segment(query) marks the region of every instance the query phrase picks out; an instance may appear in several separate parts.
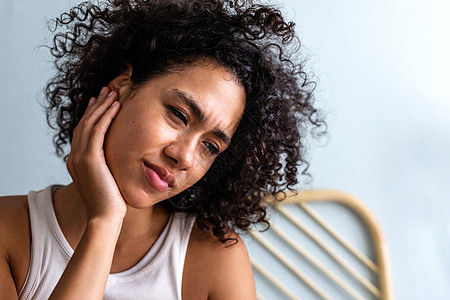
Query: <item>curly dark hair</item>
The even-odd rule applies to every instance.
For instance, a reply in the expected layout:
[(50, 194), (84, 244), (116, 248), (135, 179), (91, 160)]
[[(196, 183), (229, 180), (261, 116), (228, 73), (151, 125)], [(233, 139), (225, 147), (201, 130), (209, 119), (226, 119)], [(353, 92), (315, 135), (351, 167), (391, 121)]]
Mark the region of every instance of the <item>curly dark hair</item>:
[(307, 137), (312, 133), (325, 132), (323, 118), (314, 106), (312, 94), (316, 84), (308, 78), (299, 59), (300, 42), (294, 31), (294, 23), (286, 21), (281, 12), (272, 6), (257, 4), (252, 1), (198, 0), (111, 0), (100, 3), (83, 2), (53, 21), (55, 34), (50, 50), (55, 59), (57, 74), (48, 82), (45, 92), (48, 103), (46, 112), (49, 125), (58, 131), (53, 138), (58, 156), (65, 156), (65, 146), (71, 142), (73, 132), (84, 112), (91, 96), (99, 94), (99, 90), (131, 64), (133, 71), (131, 78), (133, 85), (138, 87), (154, 76), (169, 72), (175, 68), (192, 65), (203, 59), (213, 59), (232, 73), (246, 91), (246, 106), (243, 116), (227, 150), (219, 155), (207, 173), (198, 183), (176, 196), (162, 202), (171, 210), (185, 210), (196, 214), (198, 227), (205, 230), (212, 230), (213, 234), (222, 241), (228, 241), (230, 231), (245, 231), (253, 224), (261, 222), (268, 224), (266, 218), (266, 206), (261, 199), (269, 195), (277, 195), (284, 190), (293, 188), (298, 182), (298, 172), (307, 176), (308, 163), (305, 158)]

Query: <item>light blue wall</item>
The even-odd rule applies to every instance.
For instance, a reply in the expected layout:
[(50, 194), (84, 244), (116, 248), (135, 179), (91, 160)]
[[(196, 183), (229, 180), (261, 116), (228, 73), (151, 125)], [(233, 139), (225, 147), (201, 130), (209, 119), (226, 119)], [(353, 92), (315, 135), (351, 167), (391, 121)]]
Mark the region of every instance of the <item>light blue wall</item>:
[(391, 256), (395, 296), (399, 299), (448, 299), (450, 294), (450, 204), (450, 96), (448, 89), (450, 78), (450, 1), (409, 1), (405, 0), (357, 1), (340, 1), (289, 1), (288, 6), (292, 8), (307, 51), (311, 57), (312, 66), (319, 78), (317, 98), (329, 112), (330, 141), (325, 147), (315, 147), (312, 152), (313, 187), (342, 189), (363, 199), (376, 214), (386, 234)]
[(46, 1), (20, 0), (0, 1), (0, 88), (1, 92), (0, 127), (0, 194), (24, 194), (30, 189), (39, 189), (52, 182), (66, 183), (70, 182), (70, 178), (65, 170), (65, 165), (53, 153), (50, 130), (46, 126), (45, 116), (40, 105), (43, 99), (43, 88), (51, 73), (51, 66), (47, 49), (37, 47), (44, 44), (47, 33), (46, 20), (60, 13), (69, 6), (67, 1), (56, 0)]
[[(309, 67), (318, 76), (317, 101), (329, 114), (329, 141), (324, 147), (314, 143), (311, 153), (313, 181), (309, 187), (341, 189), (360, 197), (377, 215), (385, 233), (390, 251), (396, 299), (447, 299), (450, 293), (450, 193), (448, 188), (450, 179), (450, 97), (447, 88), (450, 77), (450, 4), (447, 0), (413, 1), (400, 0), (362, 1), (309, 1), (285, 0), (286, 10), (295, 19), (303, 42), (305, 54), (309, 56)], [(56, 15), (68, 6), (69, 1), (53, 0), (40, 1), (22, 0), (0, 1), (0, 81), (2, 108), (0, 112), (0, 194), (24, 193), (31, 189), (39, 189), (50, 183), (66, 183), (70, 180), (61, 161), (52, 155), (51, 135), (45, 124), (44, 116), (37, 100), (42, 98), (42, 89), (50, 73), (47, 50), (36, 48), (45, 41), (45, 20)]]

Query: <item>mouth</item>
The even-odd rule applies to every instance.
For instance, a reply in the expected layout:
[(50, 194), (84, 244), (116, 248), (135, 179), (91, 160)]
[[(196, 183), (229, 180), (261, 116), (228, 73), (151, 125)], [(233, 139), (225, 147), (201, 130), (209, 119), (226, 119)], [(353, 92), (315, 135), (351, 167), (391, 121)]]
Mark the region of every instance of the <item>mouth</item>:
[(144, 160), (143, 166), (146, 177), (149, 183), (155, 190), (163, 192), (168, 190), (170, 188), (174, 187), (175, 182), (175, 178), (173, 174), (169, 171), (166, 168), (151, 164)]

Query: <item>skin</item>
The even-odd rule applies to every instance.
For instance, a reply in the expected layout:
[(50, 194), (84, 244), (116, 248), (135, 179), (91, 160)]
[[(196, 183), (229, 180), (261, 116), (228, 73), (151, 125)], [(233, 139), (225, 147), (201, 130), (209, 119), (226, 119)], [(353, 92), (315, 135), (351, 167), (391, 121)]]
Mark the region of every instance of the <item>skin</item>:
[[(90, 104), (75, 131), (67, 167), (73, 179), (72, 183), (55, 191), (53, 197), (55, 211), (60, 227), (70, 245), (76, 250), (50, 299), (101, 299), (106, 285), (108, 274), (124, 271), (136, 264), (152, 246), (164, 228), (169, 217), (167, 212), (155, 204), (187, 188), (199, 180), (208, 170), (218, 153), (227, 149), (227, 139), (234, 133), (245, 108), (245, 92), (228, 71), (213, 61), (207, 61), (155, 78), (134, 90), (130, 78), (132, 71), (131, 67), (111, 81), (97, 98), (92, 98)], [(223, 245), (209, 232), (201, 231), (194, 225), (188, 246), (183, 276), (182, 293), (184, 299), (256, 299), (253, 276), (245, 245), (236, 235), (231, 235), (240, 241), (232, 246)], [(27, 200), (25, 196), (0, 197), (0, 293), (6, 299), (15, 299), (23, 285), (28, 271), (30, 254), (30, 230)], [(170, 173), (170, 184), (165, 189), (148, 180), (147, 164), (161, 168)], [(203, 112), (203, 118), (199, 118), (186, 96)]]

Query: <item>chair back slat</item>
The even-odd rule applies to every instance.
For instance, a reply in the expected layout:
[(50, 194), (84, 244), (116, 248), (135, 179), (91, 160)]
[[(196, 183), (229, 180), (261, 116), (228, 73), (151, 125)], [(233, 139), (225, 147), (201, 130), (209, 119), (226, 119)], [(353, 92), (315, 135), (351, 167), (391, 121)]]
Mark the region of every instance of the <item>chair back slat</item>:
[[(261, 249), (254, 258), (249, 249), (258, 289), (257, 299), (263, 300), (276, 298), (265, 296), (258, 287), (258, 279), (266, 283), (265, 292), (270, 293), (278, 292), (276, 299), (300, 300), (300, 295), (306, 299), (354, 299), (359, 300), (370, 299), (393, 300), (387, 249), (381, 230), (373, 214), (363, 203), (353, 196), (339, 191), (327, 190), (309, 190), (300, 192), (288, 192), (282, 202), (276, 201), (280, 196), (266, 198), (268, 205), (273, 206), (270, 229), (265, 232), (251, 231), (249, 237), (255, 250)], [(336, 208), (332, 206), (332, 214), (326, 214), (330, 206), (314, 205), (319, 202), (339, 204), (351, 210), (344, 211), (341, 207), (337, 211), (346, 217), (340, 220), (355, 220), (350, 222), (351, 226), (343, 227), (340, 221), (336, 222), (335, 217)], [(354, 228), (361, 228), (360, 233), (354, 231)], [(344, 238), (341, 231), (345, 233), (349, 240)], [(276, 288), (271, 291), (269, 283)], [(360, 243), (365, 239), (365, 244)]]
[[(297, 296), (283, 284), (274, 276), (261, 265), (261, 264), (254, 260), (251, 260), (251, 263), (254, 268), (275, 286), (284, 294), (288, 297), (293, 300), (301, 300), (301, 298)], [(261, 296), (257, 299), (262, 298)]]
[(349, 273), (355, 279), (375, 296), (379, 299), (381, 297), (380, 290), (376, 286), (363, 276), (356, 271), (352, 266), (343, 259), (330, 247), (309, 229), (298, 220), (295, 215), (294, 215), (287, 210), (281, 206), (275, 208), (290, 221), (307, 235), (319, 246)]
[(281, 262), (294, 274), (314, 291), (320, 297), (325, 300), (330, 300), (333, 298), (324, 291), (306, 275), (301, 271), (284, 255), (275, 247), (263, 237), (260, 233), (256, 232), (252, 232), (251, 235), (264, 247), (274, 256)]
[(329, 225), (308, 205), (304, 201), (299, 201), (299, 206), (307, 213), (325, 230), (337, 241), (345, 248), (364, 264), (374, 272), (379, 273), (379, 268), (372, 260), (362, 253), (351, 244), (342, 237)]
[(279, 228), (275, 225), (271, 225), (271, 229), (279, 236), (289, 245), (299, 253), (307, 260), (325, 275), (333, 281), (349, 295), (354, 299), (361, 300), (366, 299), (359, 294), (344, 281), (342, 280), (326, 267), (299, 245), (285, 233)]

